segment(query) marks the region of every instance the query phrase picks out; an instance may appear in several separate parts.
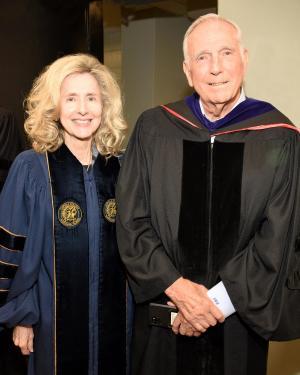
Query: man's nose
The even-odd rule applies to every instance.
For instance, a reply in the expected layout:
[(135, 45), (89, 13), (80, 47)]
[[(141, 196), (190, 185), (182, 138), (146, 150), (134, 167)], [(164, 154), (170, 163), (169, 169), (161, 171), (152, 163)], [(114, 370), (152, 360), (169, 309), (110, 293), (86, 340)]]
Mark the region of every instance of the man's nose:
[(220, 74), (222, 70), (222, 65), (219, 56), (214, 56), (212, 57), (211, 66), (211, 74), (216, 75)]

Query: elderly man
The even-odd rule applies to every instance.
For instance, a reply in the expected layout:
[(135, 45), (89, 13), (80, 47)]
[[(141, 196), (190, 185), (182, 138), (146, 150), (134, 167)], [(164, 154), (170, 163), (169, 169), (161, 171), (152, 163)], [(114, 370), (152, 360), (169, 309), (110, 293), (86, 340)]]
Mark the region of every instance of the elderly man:
[[(248, 59), (247, 50), (242, 46), (240, 29), (233, 22), (210, 13), (196, 20), (187, 31), (184, 40), (184, 59), (183, 68), (190, 85), (196, 92), (185, 100), (152, 109), (142, 114), (136, 126), (125, 156), (118, 186), (118, 237), (121, 256), (128, 270), (129, 281), (137, 303), (133, 337), (133, 375), (265, 375), (269, 339), (290, 339), (300, 335), (299, 320), (300, 282), (299, 278), (300, 258), (295, 246), (299, 217), (295, 209), (299, 163), (298, 132), (286, 117), (270, 104), (245, 97), (242, 86)], [(287, 319), (288, 307), (294, 310)], [(177, 316), (171, 311), (177, 308)]]

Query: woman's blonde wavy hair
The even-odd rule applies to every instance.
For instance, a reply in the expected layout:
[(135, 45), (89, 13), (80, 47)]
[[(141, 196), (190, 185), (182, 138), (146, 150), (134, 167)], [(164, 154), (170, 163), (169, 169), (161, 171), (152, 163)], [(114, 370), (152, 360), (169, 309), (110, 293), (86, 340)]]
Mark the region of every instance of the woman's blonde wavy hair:
[(44, 69), (44, 70), (35, 80), (32, 88), (24, 103), (26, 112), (28, 116), (25, 122), (24, 127), (35, 151), (41, 153), (48, 151), (52, 152), (59, 148), (64, 141), (63, 134), (63, 129), (59, 121), (59, 108), (60, 90), (62, 82), (68, 75), (76, 73), (90, 73), (97, 81), (100, 87), (102, 106), (101, 124), (94, 136), (94, 141), (99, 152), (105, 156), (117, 155), (121, 152), (122, 144), (127, 129), (127, 125), (123, 117), (122, 103), (120, 89), (117, 83), (108, 69), (93, 56), (86, 54), (76, 54), (74, 55), (68, 55), (58, 59)]

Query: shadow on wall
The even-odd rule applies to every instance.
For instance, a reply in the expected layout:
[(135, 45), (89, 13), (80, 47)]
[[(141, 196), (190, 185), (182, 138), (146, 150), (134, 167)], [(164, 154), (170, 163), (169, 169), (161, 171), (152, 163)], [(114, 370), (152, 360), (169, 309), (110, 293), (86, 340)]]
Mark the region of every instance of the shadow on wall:
[(267, 375), (300, 375), (300, 340), (294, 340), (296, 341), (284, 342), (273, 342), (270, 344), (269, 355), (268, 371)]

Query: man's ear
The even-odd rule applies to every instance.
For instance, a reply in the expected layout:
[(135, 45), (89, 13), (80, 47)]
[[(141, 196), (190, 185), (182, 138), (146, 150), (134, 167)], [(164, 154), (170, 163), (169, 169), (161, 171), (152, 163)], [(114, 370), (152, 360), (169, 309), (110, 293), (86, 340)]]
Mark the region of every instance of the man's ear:
[(249, 58), (248, 51), (245, 47), (242, 52), (242, 56), (244, 65), (244, 73), (246, 73), (248, 65)]
[(186, 76), (188, 83), (190, 87), (193, 87), (193, 83), (190, 70), (189, 65), (189, 63), (185, 60), (183, 63), (183, 70)]

